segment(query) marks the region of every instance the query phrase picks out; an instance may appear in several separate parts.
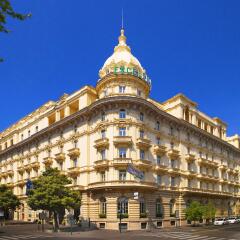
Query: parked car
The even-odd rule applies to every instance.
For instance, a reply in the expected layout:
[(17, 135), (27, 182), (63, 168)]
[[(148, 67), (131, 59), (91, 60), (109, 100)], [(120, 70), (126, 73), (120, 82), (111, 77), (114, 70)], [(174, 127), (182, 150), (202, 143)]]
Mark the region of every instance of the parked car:
[(233, 224), (238, 222), (237, 218), (235, 217), (229, 217), (227, 221), (228, 223)]
[(240, 223), (240, 217), (238, 215), (237, 217), (236, 220), (237, 218), (237, 223)]
[(227, 220), (224, 218), (217, 218), (216, 220), (215, 218), (214, 224), (215, 226), (228, 224)]

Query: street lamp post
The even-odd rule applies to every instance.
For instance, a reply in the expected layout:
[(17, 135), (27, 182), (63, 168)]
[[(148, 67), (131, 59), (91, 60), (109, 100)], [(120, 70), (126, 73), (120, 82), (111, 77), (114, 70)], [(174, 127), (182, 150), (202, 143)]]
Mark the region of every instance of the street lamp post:
[(119, 215), (120, 222), (119, 229), (120, 234), (121, 232), (121, 227), (122, 213), (122, 206), (120, 206), (119, 213), (118, 211)]

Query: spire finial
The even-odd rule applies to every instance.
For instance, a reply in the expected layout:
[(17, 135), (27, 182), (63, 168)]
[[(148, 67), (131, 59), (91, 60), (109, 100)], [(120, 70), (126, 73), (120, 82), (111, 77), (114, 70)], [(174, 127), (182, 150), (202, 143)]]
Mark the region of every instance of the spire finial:
[(124, 24), (123, 23), (124, 23), (123, 19), (124, 21), (123, 12), (123, 7), (122, 9), (122, 24), (121, 29), (124, 29)]

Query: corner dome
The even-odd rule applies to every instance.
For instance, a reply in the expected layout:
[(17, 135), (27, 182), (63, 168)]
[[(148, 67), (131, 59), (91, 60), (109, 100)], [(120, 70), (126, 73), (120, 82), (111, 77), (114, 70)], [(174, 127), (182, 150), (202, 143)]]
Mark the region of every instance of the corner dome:
[(126, 44), (126, 38), (124, 34), (124, 29), (121, 29), (121, 34), (118, 39), (119, 41), (118, 45), (114, 48), (114, 52), (105, 62), (102, 68), (100, 69), (99, 74), (100, 79), (110, 73), (118, 73), (116, 72), (122, 73), (126, 73), (134, 75), (136, 75), (139, 77), (147, 80), (146, 72), (144, 68), (141, 65), (138, 59), (132, 55), (130, 47)]

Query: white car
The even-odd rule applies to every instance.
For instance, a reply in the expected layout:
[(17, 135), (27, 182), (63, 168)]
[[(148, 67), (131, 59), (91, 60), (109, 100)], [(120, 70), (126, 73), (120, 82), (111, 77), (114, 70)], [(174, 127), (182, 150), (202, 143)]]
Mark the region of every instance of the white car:
[(227, 222), (228, 220), (228, 223), (233, 224), (238, 222), (237, 218), (233, 217), (229, 217), (231, 218), (228, 218)]
[(215, 226), (219, 225), (223, 225), (227, 224), (227, 222), (225, 218), (217, 218), (219, 219), (215, 219), (214, 224)]

